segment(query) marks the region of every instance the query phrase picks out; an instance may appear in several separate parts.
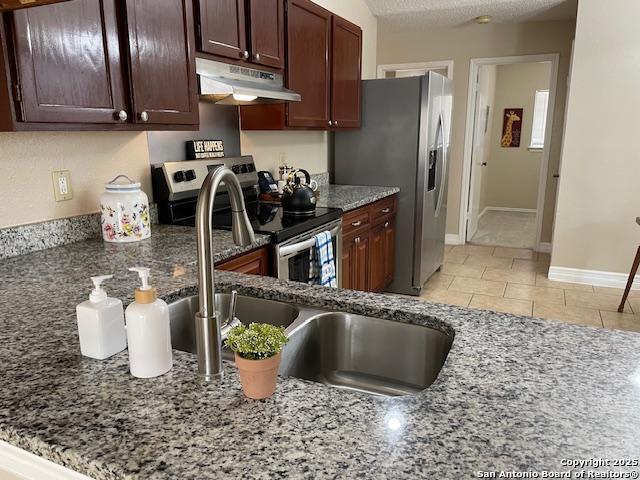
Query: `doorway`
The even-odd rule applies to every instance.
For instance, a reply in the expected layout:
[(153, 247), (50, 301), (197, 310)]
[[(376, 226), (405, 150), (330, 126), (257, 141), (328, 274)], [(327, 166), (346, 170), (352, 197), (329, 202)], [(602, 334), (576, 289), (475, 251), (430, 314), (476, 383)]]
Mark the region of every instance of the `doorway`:
[(553, 123), (558, 54), (497, 58), (473, 59), (471, 63), (460, 219), (460, 243), (540, 250), (540, 246), (550, 140)]
[(392, 78), (397, 78), (418, 76), (425, 75), (427, 72), (432, 71), (453, 80), (453, 72), (454, 64), (453, 60), (444, 60), (438, 61), (415, 63), (395, 64), (378, 65), (377, 72), (377, 79)]

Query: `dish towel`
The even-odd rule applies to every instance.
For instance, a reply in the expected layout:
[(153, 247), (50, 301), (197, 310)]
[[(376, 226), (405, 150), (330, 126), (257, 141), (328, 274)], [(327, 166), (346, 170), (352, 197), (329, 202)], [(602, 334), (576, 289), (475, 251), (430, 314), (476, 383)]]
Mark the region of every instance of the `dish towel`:
[(327, 286), (337, 288), (336, 269), (334, 259), (331, 232), (325, 231), (314, 236), (315, 242), (315, 246), (310, 249), (309, 284)]

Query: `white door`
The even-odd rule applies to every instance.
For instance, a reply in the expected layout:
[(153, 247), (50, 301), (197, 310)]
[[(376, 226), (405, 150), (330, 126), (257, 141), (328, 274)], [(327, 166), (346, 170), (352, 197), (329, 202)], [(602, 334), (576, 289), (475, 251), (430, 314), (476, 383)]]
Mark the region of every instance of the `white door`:
[(478, 71), (472, 150), (471, 175), (469, 189), (469, 200), (467, 220), (467, 241), (471, 240), (478, 228), (478, 222), (481, 211), (481, 201), (483, 178), (486, 174), (486, 168), (488, 164), (488, 156), (491, 127), (491, 117), (493, 113), (493, 100), (495, 89), (495, 66), (481, 66)]

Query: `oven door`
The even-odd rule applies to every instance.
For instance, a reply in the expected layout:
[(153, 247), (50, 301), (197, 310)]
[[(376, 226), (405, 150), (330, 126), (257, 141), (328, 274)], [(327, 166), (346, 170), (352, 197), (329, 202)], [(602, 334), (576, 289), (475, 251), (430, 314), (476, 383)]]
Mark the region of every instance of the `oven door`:
[(276, 245), (275, 250), (277, 277), (281, 279), (308, 283), (309, 279), (309, 273), (311, 249), (315, 244), (314, 236), (323, 231), (330, 231), (332, 238), (334, 259), (335, 263), (338, 286), (341, 287), (342, 283), (341, 269), (342, 233), (342, 221), (338, 220), (324, 225)]

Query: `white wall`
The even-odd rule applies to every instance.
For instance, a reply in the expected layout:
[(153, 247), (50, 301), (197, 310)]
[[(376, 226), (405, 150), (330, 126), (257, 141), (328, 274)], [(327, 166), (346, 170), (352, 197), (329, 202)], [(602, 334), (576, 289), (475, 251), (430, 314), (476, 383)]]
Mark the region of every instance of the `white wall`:
[(640, 227), (633, 221), (640, 213), (640, 149), (638, 145), (638, 133), (640, 129), (640, 91), (637, 86), (640, 75), (640, 46), (638, 30), (640, 3), (636, 0), (624, 0), (590, 1), (579, 2), (570, 93), (567, 110), (567, 121), (564, 141), (556, 223), (553, 242), (552, 267), (565, 267), (627, 274), (640, 239)]
[[(99, 198), (104, 189), (104, 184), (122, 173), (141, 181), (143, 190), (151, 197), (149, 157), (146, 134), (137, 132), (22, 132), (18, 133), (0, 133), (0, 228), (99, 211)], [(55, 203), (51, 172), (55, 170), (70, 170), (74, 199)]]
[[(287, 163), (293, 166), (307, 169), (313, 173), (327, 172), (329, 167), (329, 156), (328, 133), (315, 131), (285, 131), (281, 132), (241, 131), (241, 147), (243, 155), (253, 155), (258, 169), (271, 171), (277, 174), (280, 152), (285, 154)], [(319, 5), (360, 26), (363, 30), (362, 75), (364, 79), (376, 77), (377, 27), (377, 20), (371, 13), (364, 0), (313, 0)]]

